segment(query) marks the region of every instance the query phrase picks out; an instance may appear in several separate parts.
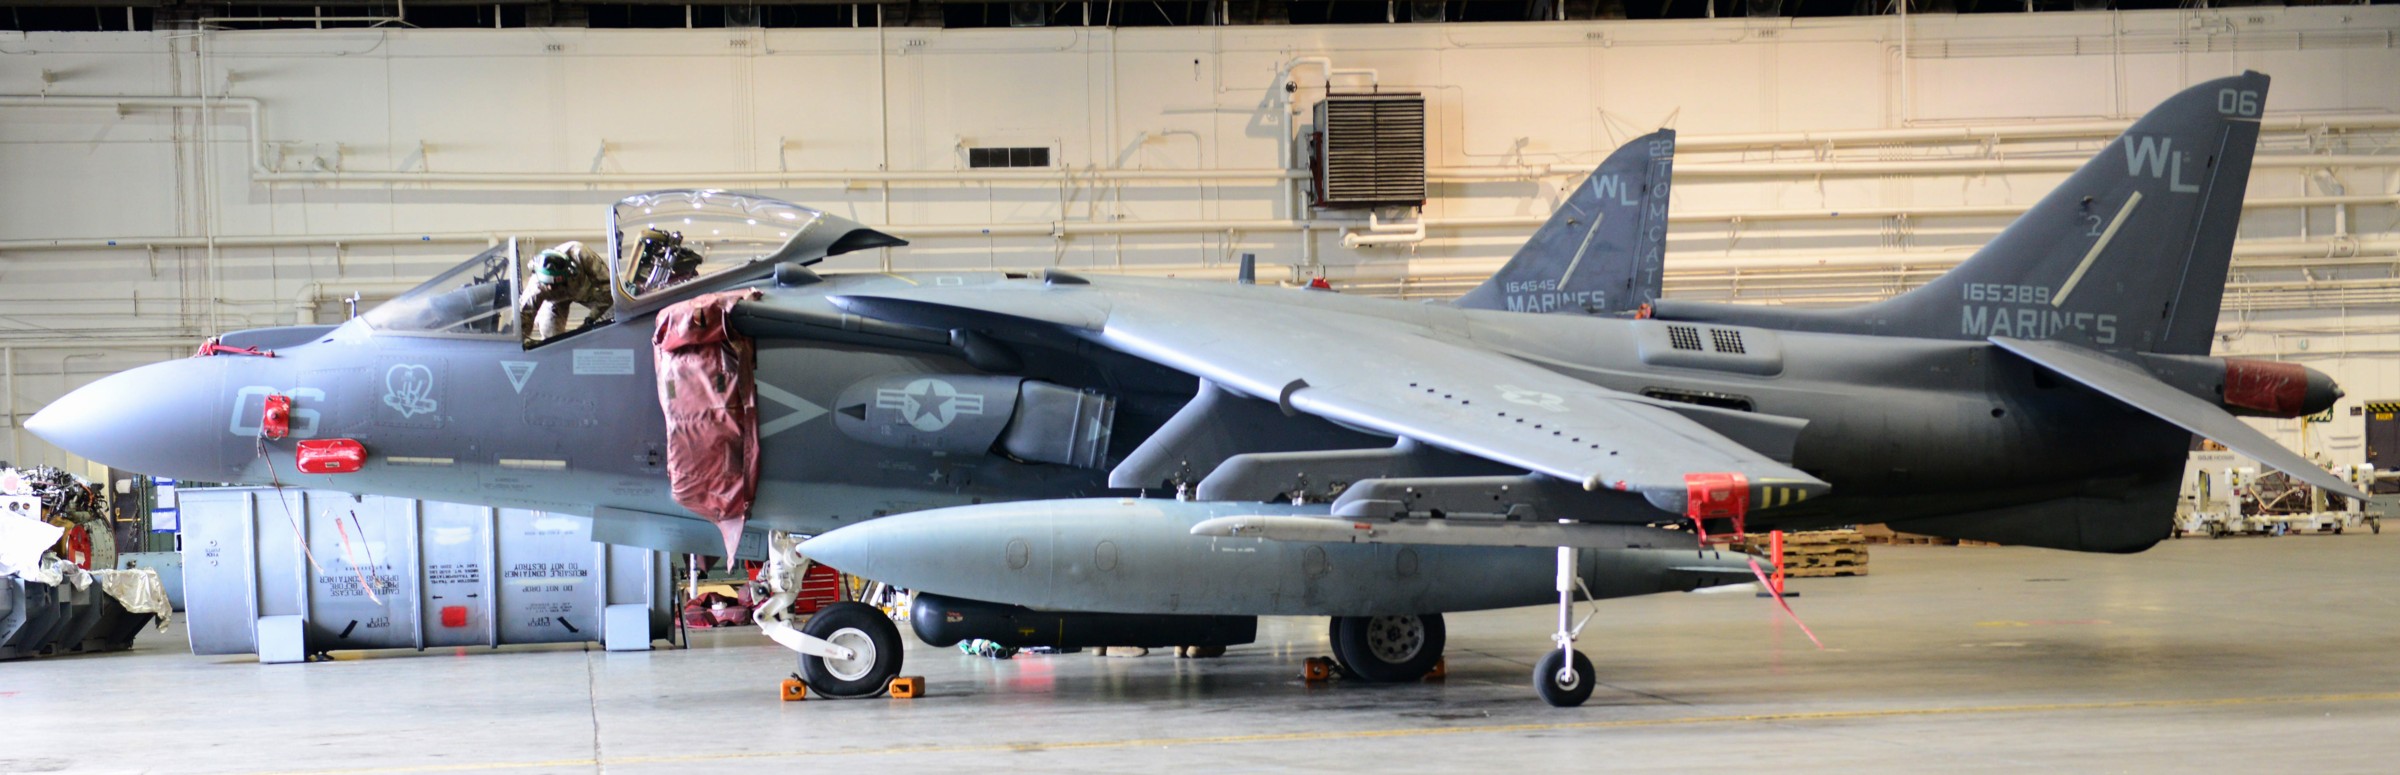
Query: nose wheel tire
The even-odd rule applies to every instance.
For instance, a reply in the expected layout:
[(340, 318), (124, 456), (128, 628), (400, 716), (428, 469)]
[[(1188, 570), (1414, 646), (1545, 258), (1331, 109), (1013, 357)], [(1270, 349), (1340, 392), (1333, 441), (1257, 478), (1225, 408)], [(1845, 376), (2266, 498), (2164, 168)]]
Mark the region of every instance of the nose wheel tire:
[(1401, 682), (1418, 680), (1428, 674), (1441, 659), (1446, 640), (1446, 630), (1441, 614), (1352, 617), (1335, 617), (1331, 626), (1335, 656), (1347, 672), (1369, 682)]
[(897, 626), (879, 609), (862, 603), (842, 602), (824, 607), (802, 628), (803, 632), (853, 652), (853, 659), (836, 659), (807, 655), (799, 657), (799, 672), (811, 690), (818, 695), (831, 698), (861, 698), (882, 695), (902, 667), (903, 645)]
[[(1563, 651), (1551, 648), (1537, 663), (1532, 675), (1535, 692), (1548, 704), (1555, 707), (1574, 707), (1582, 705), (1592, 694), (1596, 680), (1591, 662), (1578, 651)], [(1565, 656), (1572, 653), (1571, 665)]]

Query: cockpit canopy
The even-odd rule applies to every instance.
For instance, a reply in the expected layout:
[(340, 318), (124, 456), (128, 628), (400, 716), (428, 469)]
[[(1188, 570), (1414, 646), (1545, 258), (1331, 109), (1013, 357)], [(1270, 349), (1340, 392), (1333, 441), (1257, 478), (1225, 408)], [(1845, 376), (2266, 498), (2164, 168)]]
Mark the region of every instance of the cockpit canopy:
[[(618, 302), (633, 300), (743, 266), (797, 259), (812, 260), (856, 250), (902, 245), (906, 242), (821, 211), (768, 197), (716, 190), (670, 190), (637, 194), (618, 201), (610, 210), (606, 278), (592, 277), (589, 283), (605, 283)], [(521, 321), (533, 313), (515, 308), (539, 295), (526, 293), (539, 244), (522, 246), (513, 238), (362, 314), (365, 324), (382, 331), (490, 336), (527, 334), (534, 328)], [(585, 327), (611, 318), (606, 306), (580, 323)]]
[(819, 211), (775, 199), (718, 190), (670, 190), (639, 194), (621, 199), (611, 210), (610, 242), (616, 288), (629, 300), (762, 259), (778, 258), (799, 238), (826, 218)]
[(495, 246), (366, 312), (360, 317), (373, 328), (384, 331), (485, 335), (514, 333), (516, 320), (513, 309), (518, 276), (514, 239)]

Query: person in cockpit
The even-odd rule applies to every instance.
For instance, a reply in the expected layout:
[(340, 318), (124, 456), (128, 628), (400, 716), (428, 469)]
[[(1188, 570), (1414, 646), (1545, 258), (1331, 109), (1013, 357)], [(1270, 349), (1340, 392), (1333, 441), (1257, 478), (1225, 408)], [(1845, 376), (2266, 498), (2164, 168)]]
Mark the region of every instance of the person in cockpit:
[(519, 331), (530, 333), (530, 340), (545, 340), (558, 335), (565, 326), (572, 304), (582, 304), (587, 310), (586, 320), (604, 319), (613, 306), (606, 265), (600, 257), (579, 242), (568, 241), (538, 253), (532, 279), (517, 303)]

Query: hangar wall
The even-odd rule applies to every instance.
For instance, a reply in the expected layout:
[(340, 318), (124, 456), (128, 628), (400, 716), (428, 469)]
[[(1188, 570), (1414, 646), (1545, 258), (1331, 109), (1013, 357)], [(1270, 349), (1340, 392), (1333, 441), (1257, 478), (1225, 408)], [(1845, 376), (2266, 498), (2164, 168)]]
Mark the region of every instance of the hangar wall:
[[(1768, 302), (1843, 303), (1887, 295), (1924, 280), (1992, 235), (2106, 139), (2105, 121), (2124, 121), (2186, 84), (2250, 68), (2275, 76), (2220, 352), (2301, 360), (2336, 375), (2354, 401), (2400, 398), (2400, 7), (2239, 8), (2148, 12), (1333, 27), (921, 29), (586, 30), (585, 29), (26, 33), (0, 36), (0, 348), (5, 348), (8, 434), (0, 454), (21, 463), (75, 462), (14, 427), (69, 387), (142, 362), (185, 355), (199, 338), (217, 330), (338, 319), (353, 292), (371, 303), (480, 250), (490, 239), (598, 237), (606, 203), (654, 187), (707, 186), (755, 190), (824, 208), (917, 240), (915, 246), (836, 260), (835, 269), (1066, 267), (1195, 277), (1230, 277), (1236, 255), (1255, 251), (1273, 277), (1327, 276), (1348, 292), (1442, 297), (1494, 268), (1579, 179), (1622, 140), (1667, 123), (1682, 135), (1669, 257), (1669, 295)], [(1365, 212), (1310, 211), (1282, 172), (1289, 137), (1326, 88), (1328, 64), (1369, 71), (1380, 89), (1422, 91), (1428, 98), (1432, 197), (1415, 244), (1344, 248), (1341, 235), (1367, 228)], [(966, 148), (1035, 145), (1052, 149), (1053, 166), (1042, 171), (967, 170)], [(2353, 462), (2361, 456), (2357, 422), (2344, 415), (2310, 449)], [(1368, 88), (1369, 74), (1344, 72), (1330, 79), (1336, 89)], [(2298, 446), (2297, 422), (2264, 426)]]

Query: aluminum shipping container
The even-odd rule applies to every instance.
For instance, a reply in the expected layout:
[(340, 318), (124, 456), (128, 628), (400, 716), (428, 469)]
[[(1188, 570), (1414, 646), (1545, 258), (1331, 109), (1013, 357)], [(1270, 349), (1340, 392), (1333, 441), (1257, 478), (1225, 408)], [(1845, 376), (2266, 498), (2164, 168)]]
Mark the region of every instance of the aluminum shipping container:
[(675, 605), (668, 556), (653, 550), (593, 543), (589, 518), (563, 514), (310, 490), (243, 487), (181, 490), (185, 619), (194, 654), (260, 654), (262, 662), (298, 661), (307, 655), (340, 649), (416, 648), (600, 641), (614, 650), (648, 648), (652, 641), (672, 637)]

